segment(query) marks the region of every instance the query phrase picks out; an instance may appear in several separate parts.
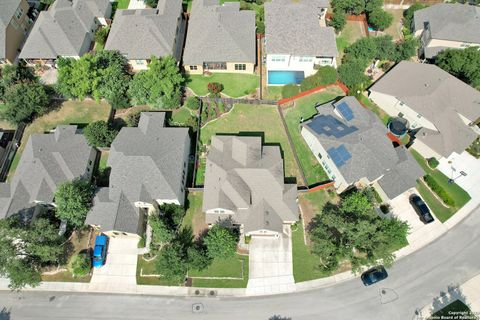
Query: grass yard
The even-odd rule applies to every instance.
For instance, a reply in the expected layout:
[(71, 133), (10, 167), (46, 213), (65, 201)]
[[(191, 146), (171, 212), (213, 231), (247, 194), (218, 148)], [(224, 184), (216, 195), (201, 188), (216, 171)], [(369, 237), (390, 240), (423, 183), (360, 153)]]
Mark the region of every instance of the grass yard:
[(213, 82), (223, 83), (224, 89), (222, 93), (231, 97), (236, 98), (248, 95), (255, 92), (260, 85), (260, 81), (259, 76), (255, 75), (247, 74), (223, 73), (216, 73), (209, 76), (197, 75), (190, 75), (187, 85), (196, 95), (203, 96), (208, 95), (208, 83)]
[[(136, 276), (137, 284), (142, 285), (153, 285), (172, 286), (176, 286), (183, 285), (183, 283), (178, 283), (174, 281), (169, 281), (158, 276), (155, 276), (157, 273), (155, 265), (156, 263), (156, 258), (150, 261), (144, 260), (142, 255), (138, 255), (137, 264), (137, 274)], [(144, 275), (150, 275), (148, 276), (141, 276)]]
[(84, 101), (66, 101), (56, 110), (50, 112), (36, 119), (30, 124), (25, 129), (19, 149), (18, 149), (13, 162), (10, 168), (8, 176), (8, 180), (10, 180), (17, 166), (21, 155), (30, 136), (35, 133), (45, 133), (56, 128), (59, 125), (78, 125), (80, 128), (85, 126), (92, 122), (100, 120), (107, 121), (111, 111), (111, 107), (106, 103), (101, 102), (99, 103), (92, 100), (86, 100)]
[(187, 198), (187, 210), (182, 222), (182, 228), (191, 228), (194, 235), (197, 236), (201, 234), (207, 227), (205, 218), (205, 214), (202, 210), (203, 198), (203, 191), (195, 191), (193, 192), (189, 192)]
[(362, 94), (357, 97), (358, 100), (366, 107), (371, 111), (375, 113), (384, 124), (386, 126), (390, 120), (390, 116), (383, 110), (377, 105), (367, 97)]
[(173, 111), (172, 116), (172, 121), (177, 124), (183, 125), (187, 124), (190, 119), (195, 118), (196, 118), (196, 116), (191, 110), (184, 106), (180, 108)]
[[(189, 277), (193, 277), (193, 281), (192, 286), (197, 287), (222, 288), (246, 288), (248, 281), (248, 265), (249, 263), (248, 256), (238, 255), (232, 258), (224, 260), (214, 260), (212, 264), (205, 270), (199, 272), (197, 271), (193, 271), (189, 272)], [(199, 279), (194, 277), (212, 277), (235, 278), (242, 278), (240, 279)]]
[(282, 94), (282, 90), (283, 86), (267, 86), (266, 91), (264, 94), (264, 98), (267, 99), (275, 100), (279, 100), (283, 98)]
[[(237, 104), (231, 111), (215, 121), (209, 123), (201, 129), (200, 139), (200, 143), (204, 145), (209, 145), (211, 141), (212, 136), (216, 134), (236, 134), (252, 136), (264, 136), (264, 143), (274, 145), (280, 145), (284, 160), (285, 174), (286, 177), (296, 177), (298, 182), (302, 181), (301, 175), (294, 158), (293, 151), (290, 147), (286, 133), (282, 124), (280, 116), (275, 106)], [(201, 166), (197, 172), (196, 182), (197, 186), (203, 184), (204, 178), (204, 162), (200, 161)]]
[(467, 203), (471, 198), (467, 192), (454, 183), (448, 183), (449, 178), (437, 169), (431, 169), (428, 165), (426, 160), (415, 150), (411, 149), (411, 153), (426, 173), (430, 175), (450, 195), (455, 200), (455, 207), (447, 207), (436, 198), (423, 182), (418, 182), (417, 187), (421, 195), (433, 211), (440, 221), (444, 222), (449, 219), (452, 215)]
[(309, 185), (324, 181), (329, 179), (327, 175), (313, 154), (301, 135), (299, 123), (302, 117), (305, 121), (316, 114), (315, 103), (324, 103), (344, 94), (339, 88), (333, 87), (311, 95), (296, 100), (295, 106), (284, 111), (285, 120), (297, 154), (308, 184)]
[(366, 36), (364, 28), (362, 23), (357, 21), (347, 21), (345, 27), (340, 34), (336, 39), (337, 47), (339, 52), (340, 62), (343, 55), (343, 53), (346, 47), (347, 47), (359, 39)]
[(390, 27), (385, 30), (385, 33), (392, 36), (395, 41), (403, 39), (402, 26), (403, 28), (403, 14), (404, 10), (402, 9), (386, 9), (387, 12), (391, 14), (394, 18)]
[(309, 193), (310, 192), (299, 193), (298, 197), (299, 205), (300, 205), (305, 225), (307, 226), (315, 215), (320, 214), (325, 204), (330, 201), (336, 204), (339, 198), (334, 190), (331, 194), (325, 189), (313, 192)]
[(129, 5), (130, 0), (119, 0), (114, 3), (117, 3), (116, 8), (117, 9), (127, 9)]

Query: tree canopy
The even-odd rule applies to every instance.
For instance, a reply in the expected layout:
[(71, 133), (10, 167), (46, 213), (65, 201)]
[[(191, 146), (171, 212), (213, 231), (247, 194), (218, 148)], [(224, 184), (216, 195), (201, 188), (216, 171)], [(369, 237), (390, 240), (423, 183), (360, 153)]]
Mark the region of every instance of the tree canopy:
[(235, 256), (237, 244), (238, 240), (236, 234), (230, 229), (226, 227), (221, 226), (217, 224), (212, 227), (204, 238), (203, 241), (208, 251), (208, 255), (212, 258), (226, 259)]
[(407, 9), (403, 12), (403, 18), (404, 16), (403, 25), (411, 32), (415, 31), (414, 30), (414, 23), (413, 25), (414, 12), (425, 8), (429, 6), (428, 5), (420, 3), (414, 3)]
[(109, 147), (112, 143), (118, 133), (116, 129), (112, 128), (110, 124), (102, 120), (91, 123), (82, 131), (89, 144), (94, 147)]
[(448, 49), (438, 54), (436, 58), (435, 64), (444, 70), (474, 87), (480, 90), (480, 52), (476, 46), (464, 49)]
[(17, 124), (21, 122), (31, 122), (35, 116), (40, 115), (48, 109), (50, 99), (45, 88), (42, 84), (34, 82), (22, 82), (11, 85), (7, 88), (4, 95), (4, 99), (6, 106), (3, 113), (3, 118), (12, 123)]
[(78, 228), (83, 226), (86, 216), (92, 204), (93, 192), (94, 190), (92, 186), (87, 180), (77, 179), (62, 184), (58, 187), (55, 194), (56, 214), (57, 218), (65, 221), (71, 225)]

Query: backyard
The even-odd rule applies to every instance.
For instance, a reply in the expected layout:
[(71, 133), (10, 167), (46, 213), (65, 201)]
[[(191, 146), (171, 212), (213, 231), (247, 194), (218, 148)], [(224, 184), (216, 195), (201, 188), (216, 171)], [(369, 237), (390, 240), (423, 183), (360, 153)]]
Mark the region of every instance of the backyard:
[(403, 39), (403, 35), (402, 31), (403, 25), (403, 14), (404, 10), (402, 9), (386, 9), (386, 12), (390, 13), (394, 18), (390, 27), (385, 30), (385, 33), (392, 36), (393, 40), (395, 41)]
[(204, 96), (208, 94), (208, 83), (214, 82), (221, 83), (224, 87), (223, 93), (228, 96), (236, 98), (248, 95), (254, 93), (260, 85), (259, 76), (248, 74), (224, 73), (216, 73), (208, 76), (200, 75), (190, 75), (186, 85), (198, 96)]
[(347, 22), (344, 28), (341, 32), (336, 38), (337, 47), (339, 54), (339, 62), (341, 62), (345, 48), (347, 47), (359, 39), (366, 36), (365, 30), (362, 22), (356, 21), (347, 21)]
[(471, 199), (467, 192), (454, 183), (449, 183), (449, 178), (437, 169), (431, 169), (426, 160), (416, 151), (411, 149), (411, 153), (426, 173), (432, 177), (453, 199), (456, 205), (452, 207), (447, 206), (436, 197), (423, 181), (419, 181), (417, 184), (417, 188), (422, 197), (440, 221), (444, 222), (448, 219)]
[(383, 110), (367, 97), (362, 94), (357, 97), (357, 98), (361, 103), (362, 105), (377, 115), (380, 120), (385, 124), (383, 125), (387, 125), (390, 120), (390, 116)]
[[(294, 158), (293, 152), (291, 148), (279, 114), (276, 106), (258, 105), (249, 105), (237, 104), (230, 112), (204, 126), (201, 130), (200, 139), (200, 143), (205, 146), (210, 145), (211, 139), (215, 134), (226, 134), (256, 136), (263, 136), (264, 143), (272, 145), (280, 145), (284, 160), (285, 177), (296, 177), (299, 184), (302, 180), (301, 175)], [(205, 155), (201, 155), (199, 166), (196, 177), (196, 185), (202, 185), (204, 181), (204, 169), (205, 163), (204, 159)]]
[(81, 128), (89, 124), (89, 123), (101, 120), (108, 121), (112, 107), (106, 103), (101, 102), (99, 103), (92, 100), (85, 100), (83, 101), (66, 101), (56, 110), (52, 111), (47, 114), (36, 119), (30, 124), (26, 128), (23, 135), (20, 146), (11, 165), (8, 176), (8, 180), (10, 180), (20, 159), (21, 155), (30, 136), (35, 133), (44, 133), (54, 129), (59, 125), (77, 125)]
[(301, 119), (306, 120), (310, 118), (316, 114), (315, 104), (320, 103), (324, 103), (334, 99), (339, 96), (343, 96), (344, 92), (337, 87), (332, 87), (296, 100), (294, 107), (284, 109), (284, 117), (298, 157), (307, 181), (306, 180), (307, 185), (310, 185), (328, 180), (328, 177), (304, 140), (300, 132), (300, 126), (299, 124)]
[(205, 220), (205, 214), (202, 210), (203, 198), (203, 192), (201, 191), (188, 192), (186, 207), (187, 209), (182, 222), (182, 228), (191, 228), (194, 236), (198, 237), (207, 227)]

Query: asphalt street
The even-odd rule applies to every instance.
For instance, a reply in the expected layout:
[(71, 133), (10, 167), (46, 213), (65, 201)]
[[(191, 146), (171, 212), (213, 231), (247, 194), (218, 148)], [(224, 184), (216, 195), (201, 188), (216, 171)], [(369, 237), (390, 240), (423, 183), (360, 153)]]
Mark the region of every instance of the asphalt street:
[(378, 319), (399, 320), (422, 319), (415, 316), (415, 311), (430, 303), (450, 286), (455, 287), (480, 273), (480, 211), (478, 208), (464, 220), (432, 244), (396, 262), (389, 271), (389, 278), (371, 287), (364, 287), (360, 280), (356, 279), (325, 288), (306, 292), (277, 296), (242, 298), (182, 298), (71, 293), (25, 292), (18, 293), (0, 292), (0, 319), (22, 320), (27, 319), (165, 319), (171, 320), (194, 319), (262, 319), (290, 319), (294, 320), (313, 319)]

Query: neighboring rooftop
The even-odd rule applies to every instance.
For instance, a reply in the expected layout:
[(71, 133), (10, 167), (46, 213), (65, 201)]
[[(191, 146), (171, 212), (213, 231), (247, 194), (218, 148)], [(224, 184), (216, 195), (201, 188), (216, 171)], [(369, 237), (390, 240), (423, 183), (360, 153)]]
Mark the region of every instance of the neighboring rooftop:
[[(182, 0), (160, 0), (156, 9), (117, 10), (115, 16), (105, 47), (108, 50), (118, 50), (130, 60), (137, 59), (150, 59), (152, 56), (161, 57), (168, 55), (173, 55), (179, 61), (183, 42), (183, 34), (181, 35), (182, 39), (176, 39), (177, 29), (182, 13)], [(180, 41), (178, 47), (176, 41)]]
[(438, 131), (421, 128), (416, 135), (416, 139), (421, 141), (441, 155), (447, 157), (453, 152), (462, 153), (476, 138), (477, 134), (465, 124), (460, 115), (474, 122), (480, 118), (480, 92), (436, 66), (434, 65), (402, 61), (392, 69), (372, 86), (369, 90), (393, 96), (434, 124)]
[(265, 3), (266, 51), (269, 54), (285, 54), (301, 56), (321, 56), (334, 57), (338, 54), (335, 37), (335, 33), (333, 27), (321, 27), (319, 18), (322, 9), (328, 8), (329, 4), (329, 0), (273, 0)]
[(424, 9), (419, 10), (414, 13), (414, 27), (416, 31), (425, 29), (425, 23), (428, 23), (432, 38), (437, 39), (473, 43), (480, 43), (480, 7), (472, 5), (468, 5), (456, 3), (455, 4), (439, 3)]
[(111, 5), (109, 0), (56, 0), (47, 11), (41, 11), (33, 27), (21, 52), (19, 57), (23, 59), (35, 59), (39, 58), (51, 59), (55, 59), (60, 56), (69, 57), (81, 56), (88, 51), (93, 40), (96, 29), (95, 19), (99, 17), (104, 18), (109, 18), (111, 11)]
[(215, 223), (220, 219), (231, 218), (235, 223), (243, 224), (245, 233), (261, 230), (268, 230), (281, 233), (283, 229), (283, 222), (298, 221), (297, 194), (297, 184), (284, 184), (283, 160), (278, 146), (262, 146), (262, 137), (220, 136), (214, 136), (207, 157), (203, 205), (203, 211), (220, 208), (232, 211), (234, 215), (227, 215), (223, 213), (206, 213), (206, 223)]
[(68, 126), (58, 126), (52, 134), (32, 134), (29, 139), (22, 154), (20, 161), (16, 169), (11, 183), (1, 183), (0, 208), (0, 218), (7, 217), (34, 207), (37, 202), (49, 204), (53, 202), (55, 191), (61, 183), (84, 177), (89, 174), (87, 167), (94, 168), (89, 162), (95, 149), (89, 146), (84, 136), (77, 132), (77, 126), (70, 125)]
[(185, 65), (200, 65), (206, 62), (232, 62), (255, 63), (256, 59), (256, 37), (255, 12), (250, 10), (240, 10), (240, 2), (227, 2), (220, 6), (218, 0), (194, 0), (193, 7), (190, 16), (187, 36), (183, 60)]
[(107, 164), (111, 169), (109, 187), (100, 189), (94, 200), (94, 206), (87, 216), (86, 223), (100, 226), (102, 231), (113, 231), (136, 233), (141, 229), (142, 217), (140, 209), (134, 203), (146, 203), (151, 204), (156, 200), (177, 200), (183, 205), (183, 188), (188, 163), (184, 163), (185, 155), (189, 153), (190, 140), (188, 128), (170, 127), (165, 127), (165, 112), (143, 112), (138, 127), (123, 127), (112, 144)]
[(10, 22), (21, 2), (21, 0), (1, 0), (0, 3), (0, 59), (4, 59), (6, 56), (6, 30)]
[(355, 97), (348, 96), (336, 102), (330, 102), (317, 107), (318, 114), (306, 122), (302, 123), (302, 127), (314, 134), (349, 185), (366, 177), (370, 182), (382, 177), (378, 182), (389, 198), (392, 199), (416, 185), (416, 179), (424, 174), (422, 169), (404, 147), (394, 148), (392, 142), (387, 136), (388, 130), (373, 113), (362, 106)]

